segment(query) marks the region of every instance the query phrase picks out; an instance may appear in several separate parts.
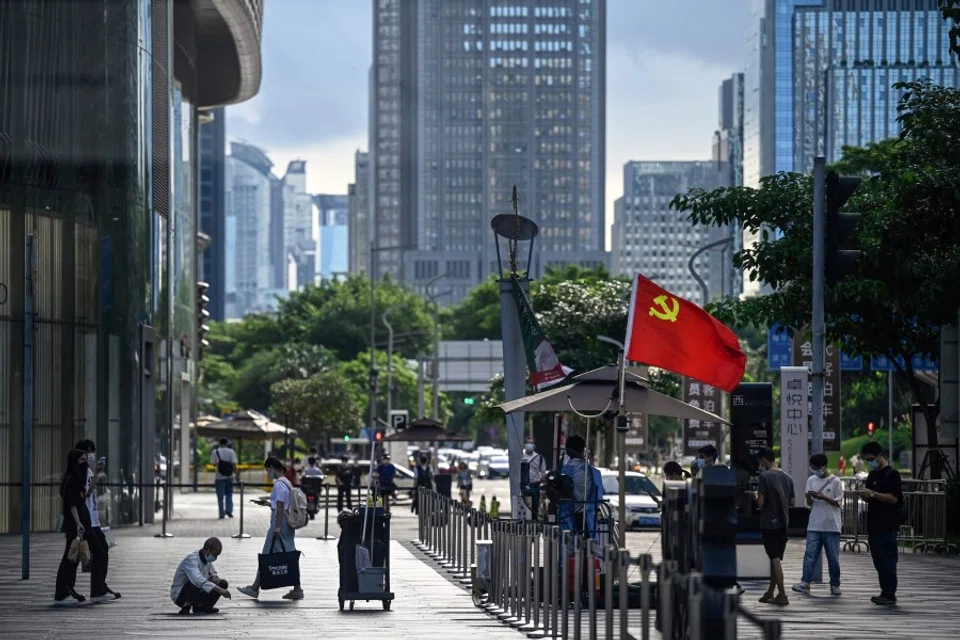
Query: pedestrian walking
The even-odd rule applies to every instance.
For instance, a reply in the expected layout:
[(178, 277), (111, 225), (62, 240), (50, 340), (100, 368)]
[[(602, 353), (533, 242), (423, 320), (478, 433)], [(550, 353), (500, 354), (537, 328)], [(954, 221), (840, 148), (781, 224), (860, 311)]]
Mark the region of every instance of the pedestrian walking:
[(434, 486), (434, 479), (433, 472), (429, 464), (429, 460), (426, 453), (419, 454), (419, 461), (417, 465), (414, 469), (415, 479), (415, 486), (411, 508), (411, 513), (418, 513), (419, 506), (418, 501), (418, 495), (421, 488), (432, 491)]
[(461, 460), (458, 465), (457, 482), (461, 503), (465, 506), (469, 508), (471, 504), (472, 480), (472, 475), (469, 469), (468, 462)]
[[(296, 550), (294, 529), (287, 522), (287, 515), (291, 502), (291, 494), (292, 484), (285, 478), (286, 468), (277, 457), (268, 457), (263, 464), (267, 475), (273, 482), (273, 487), (269, 499), (269, 505), (271, 509), (270, 526), (263, 547), (262, 554), (266, 555), (272, 553), (275, 547), (279, 547), (284, 553)], [(255, 599), (259, 598), (260, 582), (259, 569), (253, 584), (237, 589), (241, 593)], [(305, 594), (298, 583), (283, 598), (289, 600), (302, 600)]]
[(91, 581), (91, 589), (90, 594), (92, 602), (105, 602), (120, 599), (122, 595), (110, 589), (106, 582), (109, 565), (109, 546), (102, 528), (100, 519), (97, 488), (95, 478), (94, 464), (96, 449), (94, 441), (87, 439), (76, 442), (75, 449), (86, 453), (87, 461), (87, 471), (84, 489), (85, 503), (90, 520), (90, 529), (86, 538), (92, 554), (90, 565)]
[(233, 518), (233, 486), (238, 463), (237, 455), (230, 446), (227, 439), (219, 439), (219, 444), (213, 451), (211, 455), (211, 462), (215, 468), (215, 483), (218, 505), (219, 519)]
[(547, 472), (544, 458), (535, 450), (535, 444), (533, 438), (527, 438), (520, 466), (520, 486), (522, 495), (529, 498), (529, 503), (532, 521), (538, 521), (538, 513), (542, 478)]
[(897, 603), (896, 593), (898, 584), (897, 568), (898, 560), (897, 534), (900, 526), (906, 521), (901, 476), (889, 463), (880, 443), (870, 440), (861, 447), (860, 457), (870, 471), (863, 488), (859, 492), (860, 498), (867, 502), (867, 530), (869, 547), (878, 578), (881, 594), (870, 599), (876, 605), (892, 606)]
[(823, 453), (811, 456), (809, 460), (811, 474), (806, 483), (805, 497), (806, 505), (810, 508), (801, 581), (791, 588), (798, 593), (809, 594), (815, 565), (820, 561), (821, 551), (826, 554), (829, 571), (831, 596), (840, 596), (840, 549), (842, 485), (839, 477), (831, 474), (827, 468), (828, 460)]
[(192, 611), (196, 614), (216, 614), (219, 610), (215, 606), (221, 596), (231, 600), (231, 593), (227, 590), (228, 582), (217, 575), (214, 563), (222, 553), (222, 543), (217, 537), (211, 537), (205, 541), (202, 548), (187, 555), (177, 567), (170, 590), (170, 597), (180, 609), (180, 614), (188, 614)]
[(352, 493), (354, 469), (349, 465), (348, 456), (341, 456), (341, 462), (336, 473), (337, 501), (337, 509), (338, 513), (344, 511), (344, 503), (350, 511), (353, 509), (352, 502)]
[(785, 592), (782, 562), (787, 542), (787, 530), (789, 519), (789, 508), (795, 506), (795, 494), (793, 482), (790, 476), (777, 467), (774, 452), (768, 448), (761, 448), (756, 455), (762, 472), (759, 477), (759, 485), (755, 500), (761, 508), (761, 529), (763, 545), (770, 561), (771, 575), (768, 589), (760, 599), (760, 602), (782, 606), (789, 605), (789, 600)]
[(84, 492), (87, 480), (88, 463), (86, 452), (75, 448), (68, 453), (66, 469), (60, 482), (60, 493), (62, 500), (62, 529), (65, 536), (65, 548), (57, 573), (54, 601), (56, 605), (61, 606), (79, 604), (87, 599), (75, 590), (76, 574), (79, 563), (77, 557), (71, 557), (70, 550), (75, 540), (86, 540), (92, 529)]

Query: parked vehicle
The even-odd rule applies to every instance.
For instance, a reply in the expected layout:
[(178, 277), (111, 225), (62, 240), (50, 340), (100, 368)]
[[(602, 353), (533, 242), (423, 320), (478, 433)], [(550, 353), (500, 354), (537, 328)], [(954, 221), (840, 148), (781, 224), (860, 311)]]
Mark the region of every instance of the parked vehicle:
[[(625, 502), (627, 513), (627, 528), (659, 528), (661, 524), (660, 491), (648, 477), (641, 473), (627, 471), (625, 478)], [(601, 476), (603, 484), (603, 497), (610, 502), (615, 518), (618, 511), (619, 499), (619, 477), (617, 471), (601, 470)]]

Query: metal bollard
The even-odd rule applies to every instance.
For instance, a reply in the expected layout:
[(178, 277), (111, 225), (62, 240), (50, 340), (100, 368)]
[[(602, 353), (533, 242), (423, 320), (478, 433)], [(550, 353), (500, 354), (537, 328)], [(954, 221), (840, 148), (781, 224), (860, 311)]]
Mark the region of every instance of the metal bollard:
[(522, 618), (520, 602), (521, 574), (520, 567), (522, 566), (521, 549), (520, 523), (515, 521), (509, 523), (510, 567), (510, 582), (509, 617), (503, 621), (510, 626), (518, 626), (522, 624)]
[(556, 633), (552, 626), (552, 611), (551, 607), (553, 600), (553, 592), (557, 589), (556, 580), (557, 573), (556, 568), (556, 560), (554, 550), (554, 543), (552, 533), (552, 526), (545, 531), (544, 542), (544, 591), (543, 614), (543, 625), (544, 637), (555, 637)]
[(629, 552), (625, 549), (621, 549), (617, 551), (617, 561), (619, 592), (619, 638), (628, 638), (629, 618), (629, 595), (628, 570), (630, 562)]
[(244, 539), (252, 537), (244, 532), (244, 523), (245, 483), (241, 481), (238, 483), (240, 488), (240, 502), (239, 525), (239, 532), (230, 537), (236, 539)]
[(597, 636), (597, 612), (596, 591), (595, 587), (596, 581), (596, 565), (595, 561), (596, 555), (594, 538), (587, 538), (585, 559), (587, 563), (587, 574), (588, 578), (587, 582), (589, 615), (589, 640), (596, 640)]
[(613, 577), (616, 570), (616, 564), (618, 557), (617, 549), (611, 545), (607, 545), (604, 551), (604, 563), (603, 567), (604, 575), (604, 597), (605, 619), (605, 636), (606, 640), (613, 640), (614, 617), (613, 596)]
[(533, 588), (532, 581), (532, 540), (535, 529), (534, 524), (528, 521), (522, 521), (519, 525), (521, 536), (521, 569), (520, 574), (521, 590), (520, 594), (521, 602), (521, 616), (522, 623), (515, 627), (521, 631), (531, 631), (535, 628), (532, 623), (532, 592)]
[(650, 575), (653, 563), (651, 554), (642, 554), (638, 559), (641, 576), (641, 621), (642, 625), (641, 640), (649, 640), (650, 634), (650, 614), (652, 607), (651, 588)]
[(562, 532), (559, 527), (551, 527), (551, 536), (553, 540), (553, 546), (554, 556), (553, 563), (555, 568), (555, 585), (551, 593), (551, 616), (550, 629), (553, 637), (560, 637), (559, 621), (560, 597), (561, 592), (567, 588), (567, 585), (561, 582), (564, 572), (562, 568), (566, 566), (567, 560), (562, 554), (563, 550), (562, 545)]
[(541, 616), (544, 594), (544, 568), (541, 559), (541, 543), (542, 527), (538, 524), (534, 524), (532, 542), (533, 546), (532, 559), (533, 592), (532, 613), (533, 617), (530, 630), (527, 636), (533, 639), (543, 638), (545, 634), (541, 625)]
[(723, 601), (724, 640), (736, 640), (737, 634), (737, 622), (739, 603), (739, 595), (735, 589), (727, 589), (722, 595)]
[(582, 635), (582, 587), (584, 567), (583, 562), (585, 547), (585, 539), (580, 535), (576, 535), (574, 538), (575, 551), (574, 570), (577, 588), (573, 591), (574, 601), (574, 636), (575, 640), (580, 640)]
[(163, 508), (162, 511), (162, 531), (154, 536), (156, 538), (171, 538), (175, 535), (167, 532), (167, 523), (171, 506), (171, 496), (169, 474), (173, 472), (171, 467), (165, 484)]
[(329, 535), (329, 517), (330, 495), (330, 485), (325, 485), (325, 504), (324, 527), (324, 532), (322, 536), (319, 536), (315, 539), (327, 541), (336, 539), (336, 537)]
[(696, 573), (692, 573), (687, 576), (688, 629), (689, 633), (689, 640), (702, 640), (702, 616), (703, 602), (702, 579), (701, 574)]
[(569, 633), (569, 620), (570, 588), (571, 581), (570, 570), (570, 563), (571, 553), (574, 543), (574, 535), (569, 531), (562, 531), (561, 536), (561, 550), (560, 555), (562, 563), (561, 572), (561, 609), (563, 613), (560, 629), (560, 637), (567, 638)]

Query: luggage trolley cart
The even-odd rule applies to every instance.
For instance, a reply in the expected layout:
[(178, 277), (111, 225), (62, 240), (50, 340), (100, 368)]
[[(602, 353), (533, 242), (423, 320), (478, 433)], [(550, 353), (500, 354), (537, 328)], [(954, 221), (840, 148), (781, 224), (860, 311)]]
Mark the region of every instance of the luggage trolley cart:
[[(381, 507), (362, 507), (351, 513), (343, 512), (338, 518), (341, 534), (338, 544), (338, 552), (340, 571), (338, 598), (340, 611), (344, 610), (345, 603), (349, 602), (349, 609), (353, 610), (356, 601), (371, 601), (380, 600), (384, 611), (389, 611), (395, 596), (391, 590), (390, 575), (390, 515)], [(365, 569), (357, 569), (358, 547), (369, 553), (372, 566)], [(366, 536), (363, 535), (364, 522), (366, 522)]]

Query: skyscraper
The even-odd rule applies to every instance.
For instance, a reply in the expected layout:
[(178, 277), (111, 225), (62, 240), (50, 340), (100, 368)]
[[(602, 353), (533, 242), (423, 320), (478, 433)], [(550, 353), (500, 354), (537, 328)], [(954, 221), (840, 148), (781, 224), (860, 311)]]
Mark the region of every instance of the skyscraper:
[(349, 244), (348, 269), (350, 274), (368, 273), (370, 252), (369, 217), (370, 186), (368, 153), (357, 150), (355, 157), (355, 182), (348, 186), (348, 240)]
[(491, 0), (377, 0), (374, 4), (375, 42), (372, 81), (371, 171), (375, 236), (379, 247), (404, 246), (408, 250), (380, 249), (376, 261), (380, 272), (389, 271), (417, 287), (438, 276), (444, 276), (443, 288), (452, 291), (445, 303), (456, 301), (496, 269), (496, 254), (489, 222), (494, 215), (510, 212), (511, 187), (518, 186), (521, 212), (542, 226), (531, 270), (535, 278), (551, 265), (574, 263), (589, 266), (608, 263), (604, 248), (605, 1), (555, 0), (548, 6), (534, 0), (495, 1)]
[(317, 246), (316, 279), (330, 279), (347, 274), (349, 270), (349, 252), (350, 244), (348, 236), (349, 203), (347, 195), (318, 194), (313, 197), (316, 210), (315, 242)]
[[(742, 73), (736, 73), (721, 83), (718, 94), (718, 128), (714, 135), (713, 158), (723, 186), (743, 186), (743, 176), (744, 78)], [(739, 225), (727, 225), (723, 227), (712, 227), (710, 233), (710, 242), (719, 242), (729, 239), (729, 244), (717, 248), (718, 255), (711, 257), (711, 265), (717, 268), (710, 268), (708, 280), (711, 297), (740, 295), (743, 285), (742, 272), (732, 267), (732, 255), (742, 249), (742, 232)]]
[(199, 164), (198, 187), (199, 222), (201, 231), (210, 237), (211, 241), (200, 257), (200, 277), (210, 285), (206, 295), (211, 299), (208, 307), (212, 320), (223, 321), (225, 317), (225, 300), (226, 290), (225, 267), (226, 238), (225, 231), (225, 197), (226, 117), (224, 107), (209, 110), (211, 120), (199, 128), (198, 159)]
[[(693, 254), (711, 239), (711, 228), (692, 224), (683, 213), (670, 209), (669, 204), (675, 196), (692, 188), (713, 189), (722, 185), (723, 175), (713, 161), (635, 162), (624, 165), (624, 195), (616, 200), (612, 251), (613, 273), (620, 275), (643, 274), (661, 286), (680, 296), (699, 304), (702, 297), (701, 289), (688, 267)], [(715, 269), (720, 259), (720, 252), (703, 252), (694, 260), (694, 270), (703, 279)]]

